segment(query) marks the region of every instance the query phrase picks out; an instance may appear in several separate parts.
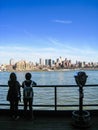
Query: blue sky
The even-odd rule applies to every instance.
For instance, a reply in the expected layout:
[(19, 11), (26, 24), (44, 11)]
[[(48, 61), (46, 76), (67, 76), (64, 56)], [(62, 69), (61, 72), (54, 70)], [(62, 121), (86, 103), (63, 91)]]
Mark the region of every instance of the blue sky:
[(44, 58), (42, 59), (49, 58), (54, 59), (54, 60), (59, 57), (71, 59), (74, 63), (76, 60), (81, 61), (94, 62), (98, 62), (98, 0), (0, 0), (0, 64), (4, 63), (8, 63), (11, 58), (15, 59), (17, 61), (23, 59), (29, 61), (39, 61), (39, 58)]

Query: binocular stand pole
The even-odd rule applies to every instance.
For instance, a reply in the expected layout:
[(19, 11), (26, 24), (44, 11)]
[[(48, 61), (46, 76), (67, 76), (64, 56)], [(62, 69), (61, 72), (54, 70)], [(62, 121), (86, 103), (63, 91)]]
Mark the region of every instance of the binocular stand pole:
[(72, 112), (73, 124), (75, 127), (89, 127), (90, 125), (90, 113), (87, 111), (83, 111), (83, 96), (84, 98), (83, 90), (83, 86), (79, 85), (79, 111), (74, 111)]

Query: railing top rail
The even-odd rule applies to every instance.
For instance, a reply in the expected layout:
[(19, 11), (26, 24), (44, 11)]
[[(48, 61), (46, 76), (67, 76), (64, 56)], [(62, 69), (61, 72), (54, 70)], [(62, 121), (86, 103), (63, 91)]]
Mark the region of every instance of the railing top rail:
[[(36, 87), (78, 87), (78, 85), (36, 85), (38, 86), (33, 86)], [(88, 84), (83, 87), (98, 87), (98, 84)], [(0, 87), (8, 87), (8, 85), (2, 85), (1, 83)]]

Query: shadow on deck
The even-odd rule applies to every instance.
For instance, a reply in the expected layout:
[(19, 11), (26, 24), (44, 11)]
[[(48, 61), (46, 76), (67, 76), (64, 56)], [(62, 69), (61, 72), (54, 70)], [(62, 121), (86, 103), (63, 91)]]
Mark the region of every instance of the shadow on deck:
[(80, 130), (84, 129), (89, 130), (98, 130), (98, 111), (93, 111), (89, 112), (91, 113), (91, 121), (92, 125), (88, 128), (75, 128), (72, 124), (72, 111), (61, 111), (57, 112), (49, 111), (34, 111), (35, 119), (34, 121), (27, 120), (23, 118), (22, 113), (23, 112), (20, 112), (20, 116), (19, 120), (15, 121), (11, 120), (9, 116), (9, 111), (7, 110), (0, 110), (0, 130)]

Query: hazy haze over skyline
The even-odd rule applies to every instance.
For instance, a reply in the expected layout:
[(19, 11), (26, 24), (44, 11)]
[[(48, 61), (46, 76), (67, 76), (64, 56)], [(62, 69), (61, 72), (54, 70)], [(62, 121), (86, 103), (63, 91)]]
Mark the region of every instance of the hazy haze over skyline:
[(11, 58), (15, 59), (17, 61), (22, 59), (24, 60), (38, 62), (39, 58), (44, 58), (42, 59), (49, 58), (56, 60), (55, 59), (60, 57), (65, 58), (71, 59), (72, 61), (73, 62), (77, 60), (81, 61), (94, 62), (98, 62), (98, 7), (98, 0), (0, 0), (0, 64), (4, 63), (8, 63)]

